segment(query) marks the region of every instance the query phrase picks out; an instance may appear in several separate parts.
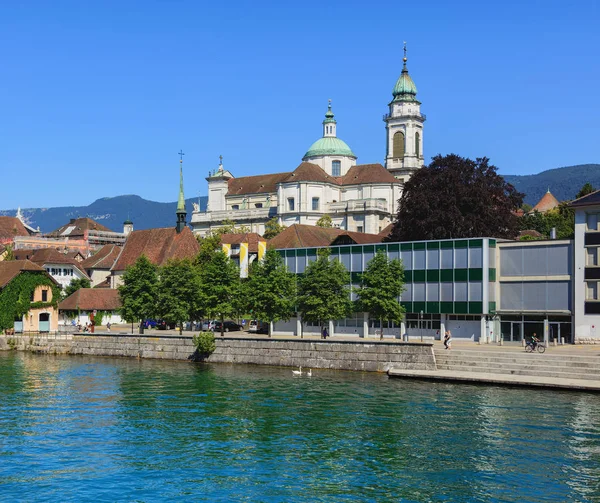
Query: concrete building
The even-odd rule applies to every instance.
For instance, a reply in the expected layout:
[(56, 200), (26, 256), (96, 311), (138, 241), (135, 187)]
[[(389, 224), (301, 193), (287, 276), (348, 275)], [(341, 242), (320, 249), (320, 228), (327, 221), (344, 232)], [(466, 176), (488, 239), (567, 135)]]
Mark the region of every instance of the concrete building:
[(194, 233), (203, 235), (222, 226), (225, 219), (248, 227), (251, 232), (264, 234), (266, 222), (273, 218), (287, 227), (294, 224), (313, 225), (324, 215), (331, 216), (334, 226), (344, 230), (377, 234), (390, 224), (397, 211), (397, 203), (401, 196), (403, 184), (423, 163), (423, 124), (426, 118), (420, 111), (420, 102), (416, 100), (417, 89), (408, 72), (405, 55), (402, 73), (393, 89), (389, 112), (383, 117), (386, 124), (386, 145), (385, 164), (357, 164), (357, 155), (337, 134), (337, 124), (330, 102), (322, 124), (322, 137), (312, 144), (302, 158), (302, 162), (293, 171), (237, 178), (220, 163), (218, 169), (208, 174), (208, 202), (206, 211), (201, 211), (196, 204), (191, 221)]

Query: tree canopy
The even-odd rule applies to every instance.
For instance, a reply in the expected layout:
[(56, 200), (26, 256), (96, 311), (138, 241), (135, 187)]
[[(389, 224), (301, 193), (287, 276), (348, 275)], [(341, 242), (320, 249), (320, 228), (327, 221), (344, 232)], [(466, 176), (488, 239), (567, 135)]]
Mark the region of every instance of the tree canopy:
[[(210, 316), (214, 316), (218, 318), (223, 322), (225, 317), (234, 315), (240, 303), (240, 291), (241, 293), (239, 269), (237, 265), (222, 251), (215, 251), (208, 261), (200, 268), (199, 276), (200, 280), (200, 306), (203, 312)], [(221, 323), (221, 337), (224, 331), (223, 323)]]
[(265, 223), (265, 231), (263, 235), (264, 239), (271, 239), (276, 236), (287, 228), (280, 224), (277, 217), (274, 217)]
[(518, 232), (518, 218), (514, 212), (520, 208), (523, 202), (523, 195), (518, 192), (497, 173), (497, 168), (489, 163), (487, 158), (478, 158), (474, 161), (454, 154), (443, 156), (437, 154), (429, 165), (416, 171), (405, 184), (395, 224), (387, 240), (392, 241), (425, 240), (491, 236), (501, 238), (514, 238)]
[(269, 337), (271, 334), (271, 323), (281, 320), (289, 320), (294, 314), (296, 286), (296, 279), (294, 274), (289, 272), (280, 254), (275, 250), (267, 250), (262, 261), (255, 261), (252, 265), (247, 283), (245, 285), (248, 301), (248, 306), (255, 318), (269, 323)]
[(63, 299), (68, 297), (78, 290), (82, 288), (90, 288), (92, 283), (86, 278), (78, 278), (73, 280), (63, 289)]
[(299, 278), (297, 306), (303, 320), (321, 325), (326, 321), (346, 318), (353, 310), (353, 304), (350, 298), (350, 275), (343, 264), (336, 259), (330, 260), (330, 249), (321, 249), (316, 260), (309, 263), (303, 275)]
[(404, 269), (400, 260), (396, 259), (390, 260), (383, 251), (379, 251), (368, 264), (361, 278), (361, 285), (355, 290), (358, 297), (357, 307), (360, 311), (368, 312), (372, 318), (380, 319), (380, 338), (383, 338), (383, 321), (390, 321), (401, 323), (405, 309), (399, 303), (398, 298), (404, 290)]
[(189, 259), (169, 260), (166, 265), (159, 269), (159, 279), (157, 311), (158, 316), (170, 323), (177, 323), (181, 334), (184, 321), (197, 319), (200, 310), (199, 301), (200, 284), (198, 271)]
[[(155, 315), (156, 311), (156, 301), (158, 290), (158, 283), (157, 268), (145, 255), (141, 255), (135, 263), (127, 268), (122, 276), (123, 284), (118, 287), (119, 296), (122, 304), (120, 311), (122, 317), (129, 322), (142, 321)], [(144, 331), (143, 323), (140, 323), (140, 334)]]
[(317, 226), (324, 228), (332, 228), (333, 226), (332, 218), (327, 214), (325, 214), (316, 222), (316, 226)]
[(582, 186), (582, 187), (575, 197), (577, 199), (578, 199), (596, 191), (596, 190), (591, 183), (587, 182)]

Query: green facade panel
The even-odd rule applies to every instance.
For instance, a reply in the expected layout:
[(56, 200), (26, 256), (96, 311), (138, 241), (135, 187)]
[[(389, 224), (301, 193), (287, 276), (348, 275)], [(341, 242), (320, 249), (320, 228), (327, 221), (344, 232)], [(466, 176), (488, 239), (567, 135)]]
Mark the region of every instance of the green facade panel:
[(452, 314), (454, 313), (454, 309), (453, 302), (440, 302), (440, 313), (445, 314)]
[(479, 268), (470, 268), (468, 273), (469, 281), (482, 281), (483, 279), (483, 269)]
[(427, 270), (426, 273), (426, 281), (429, 282), (436, 282), (436, 283), (440, 281), (440, 271), (438, 270)]
[(351, 252), (351, 247), (349, 246), (343, 246), (339, 248), (340, 254), (345, 255), (350, 254)]
[(444, 269), (440, 270), (440, 278), (441, 282), (453, 282), (454, 278), (454, 270), (452, 269)]
[[(365, 245), (363, 248), (363, 252), (366, 253), (374, 253), (375, 249), (374, 245)], [(359, 249), (360, 251), (360, 247), (358, 247)]]
[(441, 241), (440, 244), (441, 249), (453, 249), (453, 242), (451, 241)]
[(481, 239), (472, 239), (470, 240), (469, 241), (469, 248), (482, 248), (483, 246), (483, 240)]
[(413, 303), (409, 301), (405, 302), (404, 301), (400, 303), (404, 308), (406, 313), (410, 313), (413, 312), (412, 305)]
[(393, 252), (397, 252), (401, 249), (400, 248), (399, 244), (389, 244), (388, 247), (388, 251)]
[(382, 244), (383, 245), (377, 245), (375, 246), (375, 250), (376, 252), (381, 251), (386, 252), (387, 250), (387, 246)]
[(413, 270), (413, 282), (425, 282), (426, 280), (426, 271), (424, 270)]
[(418, 313), (422, 311), (425, 312), (426, 308), (426, 303), (424, 302), (416, 302), (416, 301), (412, 303), (413, 312)]
[(454, 302), (454, 313), (457, 314), (469, 314), (468, 311), (468, 302)]
[(409, 270), (405, 270), (404, 273), (404, 277), (405, 283), (411, 283), (413, 280), (413, 271)]
[(426, 247), (428, 250), (431, 249), (439, 249), (440, 247), (440, 242), (438, 241), (430, 241), (426, 243)]
[(496, 280), (496, 269), (494, 268), (490, 268), (489, 271), (489, 281), (491, 282), (495, 282)]
[(465, 282), (463, 281), (468, 281), (468, 269), (454, 269), (454, 280), (456, 281)]
[(496, 303), (495, 301), (491, 301), (487, 304), (489, 304), (489, 309), (488, 311), (490, 314), (495, 313), (496, 309)]
[(416, 250), (425, 250), (426, 248), (426, 243), (424, 242), (415, 242), (417, 243), (413, 243), (413, 249)]
[(426, 304), (426, 308), (425, 312), (427, 313), (434, 314), (440, 313), (440, 302), (427, 302)]
[(401, 251), (411, 251), (412, 249), (412, 243), (401, 243), (400, 247)]
[(468, 246), (468, 240), (458, 240), (454, 241), (454, 248), (467, 248)]
[(469, 314), (482, 314), (483, 310), (483, 303), (481, 302), (469, 302)]

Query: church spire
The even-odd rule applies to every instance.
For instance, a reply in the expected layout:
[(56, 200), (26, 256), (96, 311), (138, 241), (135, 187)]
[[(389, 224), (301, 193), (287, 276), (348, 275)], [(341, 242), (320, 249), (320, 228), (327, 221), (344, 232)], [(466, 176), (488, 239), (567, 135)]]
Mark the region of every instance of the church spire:
[(177, 217), (177, 221), (176, 228), (178, 234), (186, 227), (186, 215), (184, 191), (183, 180), (182, 166), (184, 154), (181, 149), (179, 153), (180, 157), (180, 185), (179, 194), (176, 213)]
[(394, 101), (411, 102), (417, 102), (416, 98), (417, 88), (409, 74), (407, 67), (407, 49), (406, 42), (404, 42), (403, 70), (394, 87), (393, 92)]
[(331, 105), (331, 98), (328, 101), (328, 109), (325, 115), (325, 118), (323, 122), (323, 137), (336, 137), (336, 129), (337, 121), (335, 120)]

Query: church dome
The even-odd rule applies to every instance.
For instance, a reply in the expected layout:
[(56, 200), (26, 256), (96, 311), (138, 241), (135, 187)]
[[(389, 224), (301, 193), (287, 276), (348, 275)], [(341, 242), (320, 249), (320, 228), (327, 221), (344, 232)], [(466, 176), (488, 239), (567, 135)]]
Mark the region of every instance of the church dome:
[(323, 137), (313, 143), (302, 159), (305, 160), (310, 157), (332, 155), (346, 156), (355, 158), (357, 157), (346, 143), (342, 140), (336, 137)]

